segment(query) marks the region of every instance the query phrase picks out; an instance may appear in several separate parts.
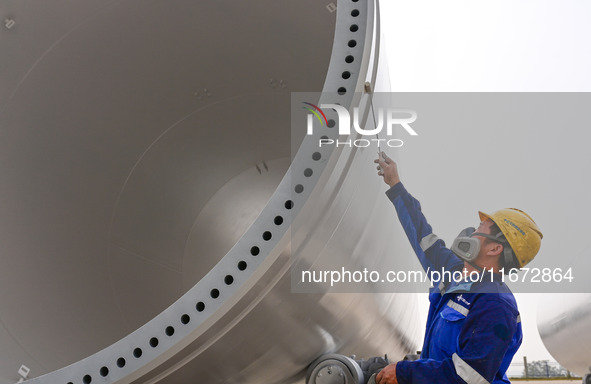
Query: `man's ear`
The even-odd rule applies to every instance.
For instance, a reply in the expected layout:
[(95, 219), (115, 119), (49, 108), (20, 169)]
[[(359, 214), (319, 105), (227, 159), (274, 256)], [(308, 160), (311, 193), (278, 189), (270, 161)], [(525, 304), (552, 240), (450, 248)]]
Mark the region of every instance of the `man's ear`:
[(499, 243), (493, 242), (493, 246), (491, 246), (487, 253), (492, 256), (500, 255), (504, 254), (503, 253), (504, 246), (503, 245)]

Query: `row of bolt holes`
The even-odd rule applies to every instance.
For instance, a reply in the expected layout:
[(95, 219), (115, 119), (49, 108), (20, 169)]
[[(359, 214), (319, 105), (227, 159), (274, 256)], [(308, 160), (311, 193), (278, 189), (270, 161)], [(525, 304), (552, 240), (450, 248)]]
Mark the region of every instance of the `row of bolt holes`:
[[(175, 329), (171, 325), (165, 328), (165, 334), (170, 337), (174, 335)], [(187, 325), (190, 321), (190, 316), (187, 314), (183, 314), (180, 319), (182, 324)], [(136, 358), (140, 358), (143, 353), (142, 349), (138, 347), (133, 350), (133, 356)], [(149, 341), (149, 345), (153, 348), (157, 347), (159, 343), (158, 338), (152, 337)], [(209, 294), (213, 299), (217, 299), (221, 292), (217, 289), (212, 289)], [(231, 275), (227, 275), (224, 279), (225, 285), (231, 285), (234, 281), (234, 277)], [(126, 364), (125, 358), (122, 357), (118, 358), (116, 363), (119, 368), (123, 368)], [(196, 304), (196, 310), (202, 313), (205, 309), (205, 303), (201, 301)], [(102, 377), (106, 377), (109, 373), (109, 369), (104, 365), (99, 371), (99, 372)], [(237, 266), (240, 271), (244, 271), (247, 267), (246, 261), (240, 261)], [(257, 256), (260, 252), (259, 247), (253, 246), (250, 251), (252, 256)], [(266, 242), (271, 239), (272, 235), (270, 231), (263, 232), (263, 238)], [(276, 216), (273, 222), (277, 225), (281, 225), (284, 220), (282, 216)], [(90, 384), (93, 378), (89, 375), (85, 375), (83, 378), (83, 384)], [(287, 200), (285, 203), (285, 208), (289, 210), (293, 208), (293, 201)], [(309, 169), (306, 169), (305, 174), (311, 176), (313, 170)], [(302, 189), (303, 192), (303, 186), (299, 185)], [(67, 384), (73, 384), (71, 381)]]
[[(356, 47), (357, 43), (355, 39), (351, 39), (348, 43), (348, 47), (352, 48)], [(340, 96), (346, 94), (347, 90), (345, 87), (340, 87), (337, 91)], [(343, 79), (349, 79), (351, 75), (350, 71), (345, 71), (341, 74)], [(357, 24), (353, 24), (349, 27), (351, 32), (357, 32), (359, 28)], [(349, 55), (345, 57), (346, 63), (352, 63), (354, 60), (354, 56)], [(359, 10), (355, 9), (351, 11), (351, 16), (356, 17), (360, 14)], [(353, 0), (353, 2), (357, 2), (359, 0)]]
[[(142, 349), (138, 347), (133, 350), (133, 355), (136, 359), (142, 357)], [(149, 340), (150, 347), (154, 348), (158, 346), (159, 342), (158, 338), (154, 337)], [(227, 275), (224, 279), (225, 285), (231, 285), (234, 280), (233, 275)], [(181, 323), (187, 325), (190, 320), (190, 316), (184, 313), (181, 317)], [(170, 337), (175, 333), (174, 327), (168, 326), (165, 330), (165, 334)], [(123, 368), (126, 364), (126, 360), (121, 356), (116, 363), (119, 368)], [(205, 303), (199, 301), (196, 305), (196, 310), (201, 313), (205, 308)], [(219, 289), (212, 289), (210, 295), (213, 299), (217, 299), (220, 294)], [(106, 377), (110, 370), (104, 365), (99, 372), (102, 377)], [(247, 267), (247, 263), (241, 260), (238, 264), (238, 269), (243, 272)], [(259, 247), (253, 246), (250, 251), (252, 256), (257, 256), (260, 252)], [(268, 242), (271, 238), (272, 234), (269, 230), (263, 233), (263, 239)], [(91, 375), (85, 375), (83, 378), (83, 384), (90, 384), (92, 380)], [(281, 225), (284, 217), (276, 216), (273, 222), (277, 225)], [(299, 184), (295, 186), (295, 193), (301, 193), (304, 189), (303, 185)], [(289, 200), (285, 202), (285, 208), (290, 210), (293, 206), (293, 202)], [(320, 160), (321, 156), (320, 152), (315, 152), (312, 157), (315, 161)], [(305, 177), (310, 177), (313, 173), (312, 169), (308, 168), (304, 172)], [(351, 77), (351, 72), (346, 71), (342, 73), (343, 80)], [(344, 59), (348, 63), (352, 63), (354, 59), (353, 55), (349, 55)], [(350, 32), (357, 32), (358, 26), (354, 23), (350, 28)], [(352, 48), (356, 46), (356, 40), (350, 40), (347, 45)], [(328, 127), (331, 128), (335, 126), (335, 120), (328, 120)], [(342, 87), (337, 91), (341, 95), (346, 94), (346, 88)], [(359, 10), (354, 10), (350, 14), (356, 18), (359, 14)], [(351, 0), (356, 3), (359, 0)], [(73, 384), (71, 381), (67, 384)], [(322, 136), (326, 139), (328, 137)]]

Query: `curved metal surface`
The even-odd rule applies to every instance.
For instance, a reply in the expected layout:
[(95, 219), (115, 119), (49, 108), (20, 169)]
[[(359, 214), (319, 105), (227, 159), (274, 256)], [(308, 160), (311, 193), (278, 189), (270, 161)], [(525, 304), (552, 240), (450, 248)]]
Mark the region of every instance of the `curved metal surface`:
[[(201, 1), (115, 1), (105, 4), (89, 0), (78, 4), (15, 2), (1, 10), (17, 22), (0, 35), (4, 61), (0, 102), (3, 166), (2, 242), (7, 259), (1, 277), (2, 360), (1, 379), (8, 384), (14, 366), (23, 362), (32, 368), (32, 383), (94, 383), (287, 382), (301, 380), (310, 361), (327, 352), (401, 355), (414, 348), (418, 329), (414, 295), (362, 294), (292, 294), (290, 289), (291, 237), (313, 233), (300, 262), (320, 262), (318, 249), (330, 248), (355, 265), (379, 266), (395, 252), (395, 243), (405, 239), (391, 227), (393, 213), (374, 174), (371, 151), (324, 149), (319, 160), (312, 159), (313, 147), (304, 143), (293, 160), (289, 159), (289, 91), (325, 90), (320, 102), (362, 107), (367, 117), (367, 104), (356, 93), (369, 78), (376, 91), (386, 90), (387, 72), (379, 61), (375, 3), (341, 0), (335, 13), (315, 1)], [(359, 247), (341, 247), (331, 241), (344, 238), (376, 257), (362, 261)], [(364, 230), (367, 223), (377, 226), (375, 233)], [(306, 168), (314, 169), (313, 177), (303, 176)], [(342, 86), (350, 91), (340, 95), (334, 92)], [(295, 184), (303, 185), (303, 192), (292, 191)], [(345, 70), (353, 75), (346, 80), (341, 76)]]
[(538, 330), (546, 348), (558, 362), (569, 370), (583, 376), (591, 371), (591, 293), (557, 293), (555, 294), (547, 294), (542, 305), (538, 309)]

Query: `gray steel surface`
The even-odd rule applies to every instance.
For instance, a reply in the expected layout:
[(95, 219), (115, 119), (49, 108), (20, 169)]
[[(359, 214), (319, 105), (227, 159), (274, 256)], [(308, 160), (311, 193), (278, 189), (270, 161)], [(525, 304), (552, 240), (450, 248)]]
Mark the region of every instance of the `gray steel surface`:
[[(302, 145), (294, 159), (290, 157), (290, 91), (326, 91), (325, 101), (349, 107), (361, 105), (367, 118), (367, 105), (353, 91), (362, 91), (366, 79), (378, 90), (387, 90), (387, 72), (377, 52), (377, 10), (373, 1), (340, 0), (336, 12), (322, 2), (304, 0), (239, 2), (228, 0), (183, 1), (179, 0), (57, 1), (22, 0), (1, 3), (0, 16), (13, 21), (0, 27), (0, 181), (0, 240), (3, 262), (0, 271), (0, 383), (14, 383), (21, 363), (31, 368), (31, 383), (285, 383), (301, 380), (308, 364), (322, 353), (335, 351), (362, 356), (387, 353), (394, 357), (415, 349), (419, 328), (413, 294), (292, 294), (290, 284), (291, 236), (309, 235), (311, 240), (299, 252), (301, 263), (319, 263), (320, 249), (342, 255), (345, 263), (378, 267), (406, 240), (393, 226), (394, 211), (383, 194), (384, 186), (373, 170), (373, 152), (360, 150), (326, 150), (319, 161), (312, 159), (311, 146)], [(339, 247), (339, 239), (365, 248)], [(305, 168), (313, 168), (313, 178), (302, 175)], [(343, 96), (333, 94), (340, 86), (348, 90)], [(304, 192), (293, 192), (294, 184), (303, 184)], [(343, 78), (345, 69), (353, 76)]]
[(556, 293), (547, 294), (538, 309), (538, 329), (545, 346), (552, 355), (562, 366), (575, 373), (582, 376), (591, 372), (591, 293)]

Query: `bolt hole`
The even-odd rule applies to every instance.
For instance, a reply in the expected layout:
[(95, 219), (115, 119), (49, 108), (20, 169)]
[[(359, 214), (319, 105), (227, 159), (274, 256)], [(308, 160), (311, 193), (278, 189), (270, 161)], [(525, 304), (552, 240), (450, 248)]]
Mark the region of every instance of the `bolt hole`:
[(265, 231), (262, 236), (265, 241), (269, 241), (272, 237), (272, 235), (270, 231)]
[(240, 261), (238, 264), (238, 268), (240, 271), (244, 271), (247, 267), (247, 263), (244, 261)]
[(92, 381), (92, 377), (89, 375), (85, 375), (83, 378), (83, 383), (86, 384), (90, 384)]
[(234, 280), (233, 276), (229, 275), (227, 275), (224, 279), (225, 284), (227, 285), (231, 285), (234, 281)]
[(351, 40), (348, 42), (348, 46), (351, 48), (355, 47), (357, 44), (356, 40)]
[(152, 348), (154, 348), (158, 346), (159, 342), (159, 340), (155, 337), (154, 337), (150, 339), (149, 344)]
[(175, 331), (174, 327), (170, 326), (168, 326), (167, 328), (166, 326), (165, 333), (168, 337), (169, 335), (169, 337), (174, 335)]
[(133, 352), (133, 356), (136, 358), (140, 358), (142, 355), (142, 349), (140, 348), (135, 348)]
[(351, 16), (355, 17), (359, 16), (360, 13), (359, 10), (355, 9), (351, 12)]
[(296, 185), (294, 189), (297, 194), (302, 193), (304, 189), (303, 185), (299, 184), (297, 185)]
[(205, 304), (202, 302), (198, 302), (196, 305), (196, 310), (199, 312), (203, 312), (205, 308)]
[(210, 293), (210, 295), (213, 299), (217, 299), (219, 297), (220, 293), (218, 289), (212, 289)]
[(257, 256), (260, 252), (260, 251), (259, 247), (255, 246), (253, 246), (250, 251), (251, 255), (253, 256)]
[(346, 93), (347, 91), (345, 87), (340, 87), (338, 90), (338, 94), (341, 95), (347, 94)]
[(346, 71), (342, 73), (342, 78), (345, 79), (349, 79), (351, 75), (352, 74), (348, 71)]
[(352, 24), (350, 27), (350, 31), (353, 32), (357, 32), (359, 28), (357, 24)]
[(352, 55), (348, 55), (347, 57), (346, 55), (345, 61), (348, 63), (352, 63), (354, 61), (354, 57)]
[(313, 160), (317, 161), (321, 159), (321, 154), (318, 152), (314, 152), (312, 156)]
[(294, 204), (292, 200), (287, 200), (284, 205), (286, 209), (288, 209), (289, 210), (293, 208)]
[(190, 316), (187, 314), (183, 314), (181, 317), (181, 323), (185, 325), (189, 323), (190, 321)]
[(276, 216), (274, 219), (274, 221), (275, 225), (279, 225), (278, 226), (282, 224), (283, 222), (284, 221), (282, 216)]
[(100, 370), (100, 374), (102, 377), (106, 377), (109, 373), (109, 369), (105, 366), (103, 366)]
[(116, 363), (119, 368), (123, 368), (126, 364), (126, 360), (122, 357), (118, 358)]

